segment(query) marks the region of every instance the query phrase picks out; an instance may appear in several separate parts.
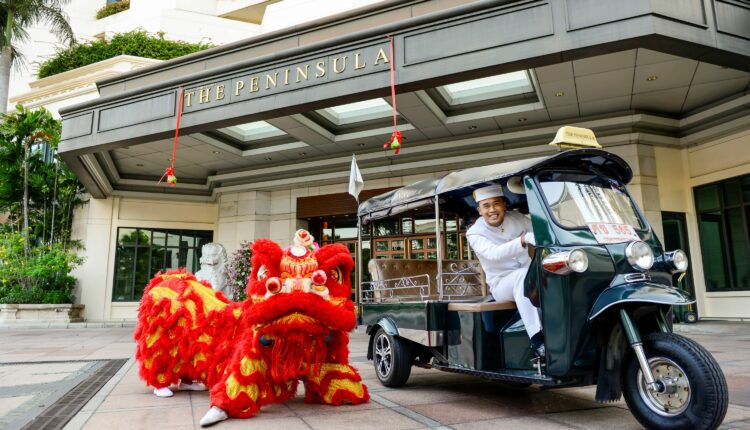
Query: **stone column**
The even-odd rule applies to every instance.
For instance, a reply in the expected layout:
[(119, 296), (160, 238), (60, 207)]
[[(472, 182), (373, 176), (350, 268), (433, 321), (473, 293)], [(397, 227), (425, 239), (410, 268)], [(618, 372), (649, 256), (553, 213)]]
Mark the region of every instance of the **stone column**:
[(269, 237), (271, 221), (271, 192), (252, 191), (248, 192), (228, 193), (219, 196), (219, 214), (217, 222), (217, 236), (214, 241), (222, 244), (230, 255), (238, 248), (243, 241), (250, 241), (260, 238)]

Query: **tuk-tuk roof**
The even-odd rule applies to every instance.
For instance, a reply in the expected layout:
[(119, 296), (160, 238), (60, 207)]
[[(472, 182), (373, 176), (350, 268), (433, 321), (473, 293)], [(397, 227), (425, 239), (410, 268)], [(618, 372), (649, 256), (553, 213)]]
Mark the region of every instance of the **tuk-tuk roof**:
[(514, 176), (522, 176), (534, 171), (559, 168), (564, 169), (576, 168), (591, 169), (598, 173), (603, 173), (616, 178), (626, 185), (632, 178), (632, 171), (625, 161), (617, 155), (598, 149), (578, 149), (560, 152), (550, 156), (538, 157), (471, 168), (453, 172), (440, 179), (423, 180), (369, 199), (359, 205), (358, 216), (368, 215), (365, 221), (395, 214), (414, 208), (429, 204), (434, 196), (465, 188), (471, 190), (492, 181), (499, 181)]
[(399, 213), (413, 208), (422, 206), (430, 202), (435, 193), (439, 178), (429, 178), (431, 179), (422, 180), (368, 199), (360, 204), (358, 210), (358, 215), (371, 214), (371, 218), (378, 218)]

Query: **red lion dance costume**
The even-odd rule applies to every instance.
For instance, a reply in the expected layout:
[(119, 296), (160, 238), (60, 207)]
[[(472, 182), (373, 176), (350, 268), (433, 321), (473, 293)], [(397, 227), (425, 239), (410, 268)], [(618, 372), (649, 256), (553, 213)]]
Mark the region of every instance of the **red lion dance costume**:
[(139, 310), (138, 323), (134, 336), (137, 343), (136, 358), (140, 364), (140, 377), (157, 389), (176, 384), (183, 377), (204, 383), (210, 390), (211, 408), (200, 424), (209, 425), (229, 417), (246, 418), (252, 416), (265, 404), (283, 402), (295, 396), (298, 382), (302, 380), (305, 390), (305, 402), (334, 405), (363, 403), (369, 400), (367, 389), (356, 370), (348, 364), (348, 334), (356, 325), (353, 304), (350, 299), (350, 277), (353, 261), (345, 245), (334, 244), (315, 249), (308, 231), (300, 230), (295, 234), (295, 244), (283, 251), (276, 243), (266, 239), (257, 240), (252, 247), (252, 271), (247, 288), (248, 299), (239, 303), (231, 302), (205, 282), (198, 282), (193, 275), (183, 271), (171, 271), (156, 276), (145, 289)]

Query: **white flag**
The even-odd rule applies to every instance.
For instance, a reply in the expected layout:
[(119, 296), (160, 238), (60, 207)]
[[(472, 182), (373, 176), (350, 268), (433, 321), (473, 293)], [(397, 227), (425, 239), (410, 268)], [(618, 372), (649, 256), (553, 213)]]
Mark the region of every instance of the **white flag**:
[(355, 155), (353, 154), (351, 165), (348, 192), (351, 195), (358, 201), (358, 196), (364, 185), (363, 179), (357, 163)]

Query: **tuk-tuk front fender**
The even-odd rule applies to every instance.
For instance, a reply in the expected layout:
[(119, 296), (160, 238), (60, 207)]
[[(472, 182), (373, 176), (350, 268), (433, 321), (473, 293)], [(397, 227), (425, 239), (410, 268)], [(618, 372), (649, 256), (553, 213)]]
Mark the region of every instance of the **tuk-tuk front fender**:
[(641, 302), (646, 303), (652, 303), (670, 305), (686, 305), (696, 302), (687, 293), (679, 289), (664, 285), (650, 282), (634, 282), (612, 286), (602, 291), (596, 300), (591, 310), (588, 319), (592, 320), (611, 307), (623, 303)]
[(378, 328), (382, 328), (385, 332), (392, 336), (398, 336), (399, 332), (396, 324), (391, 318), (384, 317), (379, 320), (375, 325), (368, 326), (366, 332), (369, 336), (367, 358), (370, 361), (373, 357), (373, 340)]

